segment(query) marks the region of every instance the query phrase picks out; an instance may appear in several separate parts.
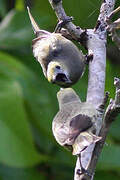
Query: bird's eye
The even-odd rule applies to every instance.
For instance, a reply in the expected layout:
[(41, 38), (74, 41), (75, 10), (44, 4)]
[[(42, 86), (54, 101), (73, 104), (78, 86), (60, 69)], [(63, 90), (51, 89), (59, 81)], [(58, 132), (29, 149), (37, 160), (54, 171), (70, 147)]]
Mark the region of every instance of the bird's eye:
[(60, 69), (60, 66), (56, 66), (56, 69)]

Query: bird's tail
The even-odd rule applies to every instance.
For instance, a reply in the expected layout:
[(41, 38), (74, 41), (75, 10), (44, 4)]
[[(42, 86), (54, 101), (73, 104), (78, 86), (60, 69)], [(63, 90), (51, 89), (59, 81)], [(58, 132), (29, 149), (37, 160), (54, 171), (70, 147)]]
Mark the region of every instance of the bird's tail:
[(73, 150), (72, 154), (74, 155), (78, 155), (79, 154), (83, 151), (89, 146), (92, 144), (97, 142), (101, 140), (101, 137), (95, 135), (89, 132), (84, 132), (80, 133), (80, 134), (75, 141), (75, 143), (73, 145)]
[(39, 31), (40, 31), (40, 29), (38, 25), (35, 21), (32, 15), (28, 6), (27, 7), (27, 8), (29, 16), (32, 26), (33, 30), (35, 34)]
[[(32, 15), (28, 6), (27, 7), (29, 16), (32, 26), (34, 32), (36, 36), (36, 37), (40, 37), (42, 40), (43, 37), (47, 37), (47, 36), (51, 35), (51, 33), (47, 31), (43, 30), (40, 29), (38, 25), (35, 21)], [(37, 39), (35, 39), (33, 40), (35, 43)], [(39, 38), (39, 40), (40, 40), (40, 39)]]

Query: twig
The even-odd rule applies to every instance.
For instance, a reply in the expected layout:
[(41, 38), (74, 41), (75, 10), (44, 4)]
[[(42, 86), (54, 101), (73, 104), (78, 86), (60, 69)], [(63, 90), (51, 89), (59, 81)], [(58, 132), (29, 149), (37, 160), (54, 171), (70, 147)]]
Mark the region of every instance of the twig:
[(120, 29), (120, 19), (119, 17), (116, 21), (112, 22), (111, 23), (111, 19), (119, 10), (120, 12), (120, 5), (118, 8), (111, 12), (111, 14), (107, 17), (106, 21), (108, 24), (107, 29), (109, 33), (110, 31), (110, 36), (112, 37), (112, 41), (114, 41), (117, 47), (120, 49), (120, 37), (118, 37), (118, 35), (116, 31), (118, 29)]
[(115, 100), (110, 100), (110, 102), (107, 109), (106, 110), (103, 120), (103, 124), (101, 130), (99, 134), (100, 137), (102, 137), (101, 141), (98, 143), (96, 143), (93, 154), (91, 161), (88, 168), (90, 172), (90, 173), (94, 174), (95, 169), (96, 165), (97, 162), (103, 147), (105, 142), (106, 138), (107, 135), (112, 122), (116, 120), (115, 119), (120, 112), (120, 79), (116, 78), (114, 80), (114, 84), (116, 87), (116, 89)]
[(106, 20), (108, 16), (109, 18), (109, 16), (113, 10), (115, 4), (115, 0), (103, 0), (103, 2), (100, 9), (100, 14), (98, 18), (96, 27), (95, 28), (95, 32), (99, 34), (100, 34), (101, 38), (100, 36), (101, 39), (105, 39), (106, 31), (107, 24)]
[[(106, 59), (106, 22), (106, 18), (112, 10), (114, 7), (114, 5), (115, 1), (111, 0), (107, 0), (102, 3), (100, 11), (100, 14), (98, 18), (99, 25), (94, 29), (95, 30), (87, 33), (90, 34), (91, 32), (91, 36), (89, 34), (90, 39), (88, 41), (88, 51), (93, 52), (93, 61), (89, 63), (89, 75), (88, 86), (87, 97), (87, 101), (95, 105), (96, 108), (99, 107), (100, 103), (101, 105), (103, 100), (104, 94), (105, 77)], [(100, 126), (101, 122), (102, 122), (102, 114), (99, 114), (100, 120), (98, 117), (99, 125), (97, 126), (99, 130)]]
[(115, 103), (116, 105), (120, 105), (120, 79), (115, 77), (114, 80), (114, 85), (116, 86), (116, 90)]
[(111, 19), (116, 13), (120, 11), (120, 6), (118, 7), (114, 10), (112, 11), (108, 17), (108, 19)]
[[(65, 12), (62, 5), (62, 0), (49, 0), (50, 3), (52, 7), (55, 12), (58, 19), (59, 21), (63, 20), (61, 21), (65, 21), (68, 17)], [(74, 39), (79, 39), (81, 34), (83, 31), (81, 28), (79, 28), (76, 26), (71, 22), (70, 22), (66, 24), (65, 27)]]
[(105, 94), (102, 104), (99, 106), (98, 111), (101, 111), (103, 113), (105, 109), (106, 104), (108, 100), (110, 92), (109, 94), (108, 90)]
[[(92, 173), (92, 178), (88, 177), (85, 175), (80, 175), (80, 176), (76, 173), (78, 168), (79, 170), (80, 168), (79, 158), (77, 161), (75, 169), (74, 180), (86, 180), (93, 179), (94, 175), (94, 173), (98, 156), (96, 158), (96, 153), (98, 149), (99, 154), (100, 153), (103, 145), (108, 129), (106, 129), (106, 125), (104, 124), (103, 123), (103, 128), (100, 133), (100, 130), (102, 125), (102, 121), (104, 113), (104, 107), (106, 102), (107, 96), (106, 97), (103, 103), (104, 93), (105, 79), (106, 57), (106, 42), (107, 26), (107, 22), (106, 20), (109, 16), (113, 10), (115, 4), (115, 0), (104, 0), (102, 3), (96, 27), (92, 30), (92, 29), (84, 31), (76, 26), (71, 22), (67, 23), (65, 27), (72, 36), (75, 39), (79, 41), (80, 37), (84, 34), (88, 37), (84, 40), (87, 42), (86, 46), (88, 49), (88, 54), (93, 54), (93, 58), (92, 62), (89, 63), (89, 74), (88, 87), (87, 96), (86, 100), (94, 105), (98, 111), (98, 117), (96, 123), (96, 132), (97, 136), (98, 134), (102, 135), (103, 139), (102, 139), (101, 143), (88, 147), (82, 154), (82, 164), (85, 169), (89, 168)], [(57, 16), (59, 21), (63, 21), (66, 20), (68, 16), (66, 14), (62, 6), (62, 0), (49, 0), (49, 1)], [(92, 161), (91, 159), (92, 156)]]
[[(103, 146), (101, 146), (102, 141), (103, 143), (103, 137), (100, 133), (99, 135), (101, 137), (102, 137), (101, 141), (98, 143), (96, 143), (92, 156), (91, 161), (88, 167), (88, 171), (91, 175), (91, 177), (86, 174), (81, 175), (81, 180), (89, 180), (93, 179), (95, 172), (95, 170), (98, 158), (99, 158), (100, 153)], [(104, 111), (105, 111), (105, 107), (107, 103), (109, 96), (109, 92), (106, 92), (102, 102), (98, 108), (97, 110), (103, 115)]]
[[(106, 19), (112, 11), (114, 7), (115, 1), (116, 0), (105, 0), (107, 1), (103, 1), (102, 6), (101, 4), (100, 14), (98, 18), (97, 25), (94, 30), (87, 30), (88, 38), (88, 42), (87, 46), (89, 55), (92, 51), (93, 55), (93, 59), (92, 62), (89, 63), (89, 75), (88, 86), (87, 97), (87, 101), (91, 103), (98, 109), (98, 108), (102, 102), (104, 95), (105, 78), (106, 58), (106, 35), (107, 31), (106, 28), (107, 26)], [(82, 154), (82, 163), (84, 168), (88, 169), (88, 166), (93, 173), (95, 168), (96, 167), (90, 166), (91, 157), (92, 159), (96, 158), (96, 156), (93, 150), (95, 145), (91, 145), (93, 146), (89, 146)], [(96, 123), (96, 134), (98, 135), (100, 131), (102, 124), (103, 112), (99, 111), (98, 112), (98, 117)], [(91, 178), (84, 175), (78, 177), (75, 172), (75, 180), (82, 180), (84, 179), (87, 180)], [(79, 164), (77, 160), (76, 167), (76, 171), (79, 167)], [(92, 177), (91, 180), (94, 176), (94, 173)]]
[(120, 50), (120, 37), (118, 37), (118, 34), (117, 34), (115, 29), (112, 29), (111, 32), (110, 36), (112, 37), (112, 41), (115, 43), (119, 50)]

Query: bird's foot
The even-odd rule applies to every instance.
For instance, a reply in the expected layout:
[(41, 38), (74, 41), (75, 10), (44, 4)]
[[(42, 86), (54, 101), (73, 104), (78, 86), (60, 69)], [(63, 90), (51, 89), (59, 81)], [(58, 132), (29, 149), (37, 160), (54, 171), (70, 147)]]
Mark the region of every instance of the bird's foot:
[(93, 54), (91, 53), (92, 54), (87, 55), (89, 54), (85, 55), (85, 64), (87, 64), (88, 65), (91, 60), (92, 62), (93, 58)]
[(55, 4), (58, 4), (61, 0), (53, 0), (54, 5)]
[(61, 28), (65, 26), (65, 25), (73, 20), (73, 17), (71, 17), (67, 16), (64, 20), (60, 20), (57, 25), (54, 31), (56, 34), (56, 32), (60, 32)]
[(79, 175), (79, 176), (83, 174), (85, 174), (90, 177), (92, 177), (92, 174), (87, 170), (83, 168), (79, 169), (78, 168), (76, 173)]

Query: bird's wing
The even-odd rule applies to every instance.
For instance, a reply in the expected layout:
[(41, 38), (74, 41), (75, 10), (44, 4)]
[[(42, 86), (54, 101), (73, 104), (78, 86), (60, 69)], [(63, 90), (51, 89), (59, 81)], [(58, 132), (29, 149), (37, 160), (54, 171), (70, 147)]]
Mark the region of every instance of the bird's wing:
[(79, 133), (85, 131), (90, 128), (93, 124), (91, 119), (92, 118), (88, 116), (83, 114), (79, 114), (77, 115), (71, 119), (70, 123), (70, 127), (71, 127), (73, 131), (79, 131)]
[(69, 145), (73, 144), (73, 143), (77, 137), (78, 137), (80, 133), (85, 131), (89, 129), (93, 124), (90, 117), (86, 115), (80, 114), (77, 115), (70, 120), (69, 127), (69, 132), (68, 137), (66, 141), (66, 144), (70, 144)]
[(81, 153), (83, 151), (89, 146), (92, 144), (97, 142), (101, 140), (101, 137), (95, 135), (89, 132), (86, 131), (81, 133), (80, 134), (76, 139), (73, 145), (73, 149), (72, 153), (73, 155), (77, 155)]
[(34, 56), (40, 64), (43, 70), (43, 72), (46, 78), (47, 76), (47, 67), (50, 61), (49, 56), (48, 58), (49, 52), (49, 42), (46, 36), (40, 36), (38, 37), (34, 39), (33, 38), (32, 44), (32, 48)]

